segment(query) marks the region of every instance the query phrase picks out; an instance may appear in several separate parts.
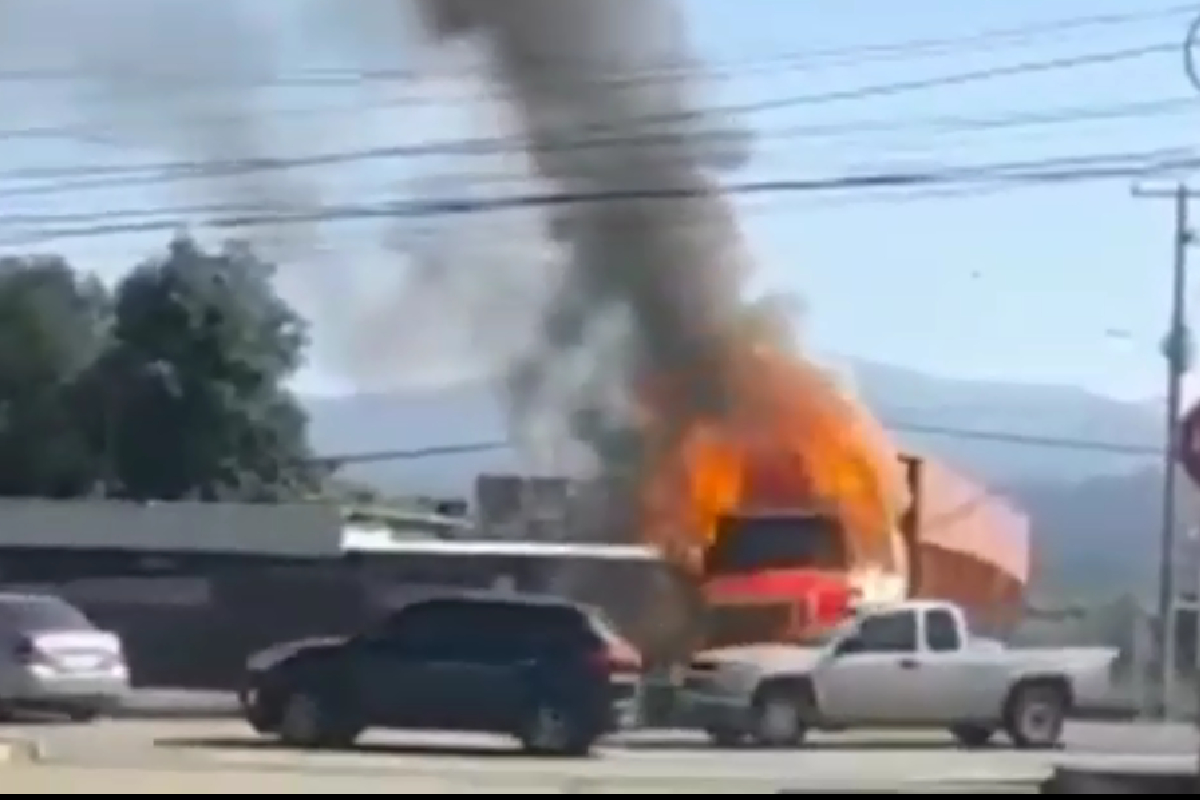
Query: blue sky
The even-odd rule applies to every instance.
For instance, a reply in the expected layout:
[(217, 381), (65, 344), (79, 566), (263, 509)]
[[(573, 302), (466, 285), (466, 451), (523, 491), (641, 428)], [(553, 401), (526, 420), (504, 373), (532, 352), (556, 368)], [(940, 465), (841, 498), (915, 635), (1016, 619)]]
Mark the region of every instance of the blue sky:
[[(1163, 367), (1157, 348), (1163, 332), (1169, 282), (1170, 204), (1131, 200), (1128, 183), (1116, 182), (945, 197), (777, 195), (738, 203), (759, 268), (758, 287), (802, 296), (807, 312), (805, 334), (817, 349), (949, 375), (1077, 385), (1124, 398), (1157, 394)], [(781, 104), (777, 100), (1048, 59), (1182, 41), (1188, 18), (1156, 16), (1168, 0), (1005, 0), (885, 2), (881, 0), (686, 0), (697, 43), (724, 80), (713, 82), (709, 103), (771, 105), (745, 117), (757, 135), (756, 156), (741, 178), (821, 177), (861, 169), (998, 161), (1192, 146), (1200, 116), (1200, 96), (1185, 81), (1179, 54), (842, 102)], [(282, 88), (256, 93), (257, 134), (287, 155), (387, 144), (450, 140), (478, 132), (479, 119), (448, 107), (468, 90), (441, 91), (376, 82), (367, 87)], [(155, 126), (81, 104), (79, 91), (12, 79), (0, 85), (8, 109), (0, 141), (4, 169), (155, 162), (174, 156)], [(402, 269), (362, 227), (335, 226), (281, 243), (286, 268), (313, 278), (301, 300), (322, 314), (349, 303), (350, 294), (376, 295), (375, 279), (393, 280)], [(0, 219), (0, 237), (45, 233), (44, 226), (22, 224), (11, 215), (66, 214), (211, 201), (203, 189), (177, 184), (84, 191), (79, 186), (28, 194), (40, 181), (0, 180), (8, 220)], [(905, 52), (887, 59), (813, 59), (818, 51), (935, 39), (966, 39), (984, 31), (1080, 17), (1145, 12), (1146, 21), (987, 44), (960, 43), (932, 53)], [(322, 202), (344, 202), (422, 187), (415, 165), (400, 160), (309, 171), (293, 177), (295, 201), (319, 194)], [(347, 62), (297, 15), (263, 3), (258, 12), (271, 57), (246, 68), (290, 74)], [(1197, 103), (1174, 113), (1064, 124), (967, 130), (931, 130), (937, 118), (992, 118), (1078, 108), (1106, 111), (1130, 103), (1186, 98), (1193, 93)], [(110, 277), (155, 249), (164, 238), (161, 234), (38, 242)], [(305, 387), (329, 390), (345, 384), (333, 370), (316, 368), (304, 377)], [(0, 59), (4, 69), (44, 65), (43, 53), (31, 51)], [(82, 126), (85, 135), (28, 135), (28, 127)], [(476, 178), (483, 167), (457, 161), (438, 168)], [(372, 328), (374, 337), (392, 336), (386, 324)], [(838, 126), (841, 132), (819, 136), (819, 126)], [(394, 322), (394, 337), (405, 337), (403, 321)]]

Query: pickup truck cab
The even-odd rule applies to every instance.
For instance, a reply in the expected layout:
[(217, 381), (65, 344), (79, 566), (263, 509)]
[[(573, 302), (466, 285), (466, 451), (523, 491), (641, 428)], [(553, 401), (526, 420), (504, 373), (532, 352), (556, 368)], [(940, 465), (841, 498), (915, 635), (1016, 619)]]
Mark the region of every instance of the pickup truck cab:
[(861, 611), (819, 647), (762, 644), (711, 650), (697, 655), (686, 674), (682, 698), (686, 714), (720, 746), (746, 742), (775, 747), (800, 745), (809, 730), (842, 730), (855, 727), (939, 728), (949, 730), (963, 746), (984, 746), (1001, 730), (1019, 748), (1046, 748), (1058, 745), (1066, 716), (1081, 694), (1097, 692), (1097, 683), (1107, 683), (1115, 651), (1104, 648), (1065, 650), (1011, 650), (994, 641), (972, 637), (961, 609), (950, 603), (931, 601), (906, 601)]

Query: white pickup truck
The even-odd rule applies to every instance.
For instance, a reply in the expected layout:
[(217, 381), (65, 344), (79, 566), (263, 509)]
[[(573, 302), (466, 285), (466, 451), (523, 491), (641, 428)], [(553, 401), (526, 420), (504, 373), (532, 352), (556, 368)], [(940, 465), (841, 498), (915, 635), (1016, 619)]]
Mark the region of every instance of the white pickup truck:
[(929, 601), (908, 601), (870, 609), (852, 619), (822, 647), (804, 647), (781, 644), (749, 645), (707, 651), (698, 655), (688, 669), (681, 696), (685, 715), (718, 745), (730, 746), (747, 742), (766, 747), (799, 746), (809, 730), (843, 730), (856, 727), (947, 728), (963, 746), (982, 747), (1000, 730), (1019, 748), (1046, 748), (1058, 745), (1067, 713), (1076, 702), (1100, 698), (1109, 686), (1110, 668), (1118, 652), (1112, 648), (1008, 649), (996, 641), (971, 637), (962, 611), (952, 604)]

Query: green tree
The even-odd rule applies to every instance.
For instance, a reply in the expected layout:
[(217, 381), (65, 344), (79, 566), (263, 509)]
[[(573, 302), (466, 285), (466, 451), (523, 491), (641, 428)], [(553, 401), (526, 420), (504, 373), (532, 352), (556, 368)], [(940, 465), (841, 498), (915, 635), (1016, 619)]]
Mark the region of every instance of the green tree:
[(307, 438), (307, 416), (285, 384), (302, 363), (307, 342), (306, 324), (276, 293), (272, 284), (274, 267), (258, 258), (248, 247), (234, 242), (215, 252), (206, 251), (186, 236), (173, 242), (165, 259), (137, 266), (117, 287), (111, 350), (104, 357), (89, 393), (107, 398), (114, 470), (119, 475), (122, 495), (139, 499), (182, 499), (272, 501), (309, 493), (319, 487), (322, 475), (312, 464)]
[(0, 258), (0, 496), (15, 497), (26, 496), (63, 498), (89, 494), (95, 489), (102, 459), (79, 414), (77, 384), (105, 345), (109, 316), (109, 298), (101, 282), (91, 277), (79, 277), (64, 260), (54, 257)]

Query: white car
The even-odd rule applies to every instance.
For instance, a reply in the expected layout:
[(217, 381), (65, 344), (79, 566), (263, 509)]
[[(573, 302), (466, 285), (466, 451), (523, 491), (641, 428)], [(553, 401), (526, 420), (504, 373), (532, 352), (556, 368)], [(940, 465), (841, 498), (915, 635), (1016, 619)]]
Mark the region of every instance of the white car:
[(719, 745), (733, 745), (748, 741), (763, 746), (797, 746), (811, 729), (916, 727), (948, 729), (964, 746), (984, 746), (1001, 730), (1020, 748), (1049, 748), (1059, 743), (1065, 719), (1074, 704), (1099, 698), (1110, 686), (1110, 671), (1117, 654), (1112, 648), (1013, 650), (991, 640), (971, 638), (961, 609), (943, 602), (909, 601), (876, 608), (852, 620), (823, 647), (801, 647), (779, 644), (742, 646), (704, 652), (693, 661), (686, 676), (681, 699), (685, 714)]
[(54, 596), (33, 594), (0, 593), (0, 716), (23, 710), (47, 711), (65, 714), (75, 721), (89, 721), (119, 703), (129, 690), (129, 675), (119, 638), (112, 633), (98, 629), (84, 614), (66, 602)]

